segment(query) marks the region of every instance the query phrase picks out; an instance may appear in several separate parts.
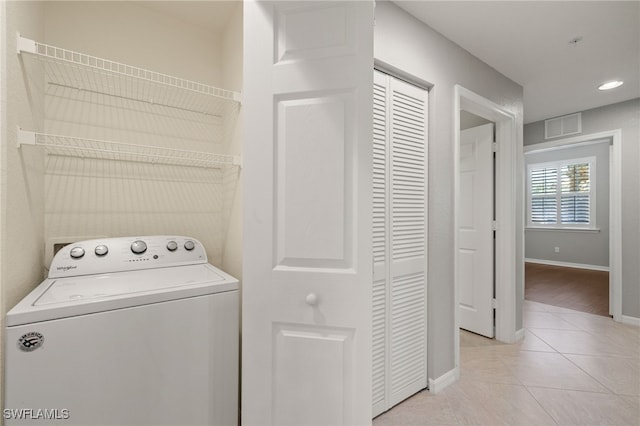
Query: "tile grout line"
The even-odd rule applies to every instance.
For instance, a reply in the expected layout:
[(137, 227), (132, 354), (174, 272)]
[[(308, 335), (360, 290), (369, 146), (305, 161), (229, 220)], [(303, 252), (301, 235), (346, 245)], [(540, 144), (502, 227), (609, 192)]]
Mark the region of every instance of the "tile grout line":
[[(542, 386), (525, 386), (527, 390), (542, 407), (542, 403), (536, 398), (531, 391), (531, 389), (550, 390), (560, 391), (569, 393), (599, 395), (606, 397), (612, 397), (620, 403), (627, 407), (631, 409), (635, 408), (633, 404), (627, 401), (623, 396), (628, 396), (620, 394), (596, 392), (584, 390), (568, 389), (564, 389), (550, 388)], [(543, 407), (543, 409), (556, 421), (555, 417), (554, 417)], [(636, 397), (640, 398), (640, 395), (629, 395), (629, 396)]]
[[(606, 389), (608, 390), (611, 395), (616, 395), (614, 396), (619, 397), (623, 394), (619, 394), (612, 389), (604, 383), (603, 383), (569, 358), (564, 355), (573, 355), (584, 356), (604, 358), (618, 358), (618, 357), (598, 355), (594, 355), (586, 354), (588, 355), (580, 354), (560, 354), (571, 363), (590, 377)], [(636, 396), (640, 397), (640, 395)]]
[(524, 387), (527, 392), (544, 412), (551, 418), (556, 425), (560, 425), (559, 420), (554, 417), (551, 412), (549, 412), (546, 408), (535, 396), (531, 391), (528, 386), (524, 386)]
[(562, 352), (556, 348), (542, 337), (534, 332), (533, 330), (548, 330), (572, 333), (585, 333), (592, 339), (599, 340), (603, 343), (606, 343), (611, 346), (621, 347), (621, 345), (605, 336), (602, 336), (596, 332), (595, 334), (586, 329), (564, 329), (542, 328), (525, 328), (530, 332), (540, 339), (558, 353), (564, 354), (589, 356), (630, 359), (636, 359), (636, 356), (618, 353), (613, 353), (609, 352), (605, 353), (592, 353), (570, 352)]
[(544, 339), (533, 331), (533, 329), (526, 327), (524, 328), (536, 337), (539, 339), (553, 350), (554, 352), (551, 353), (560, 353), (557, 349)]
[[(616, 392), (604, 383), (603, 383), (568, 357), (566, 355), (572, 355), (593, 357), (606, 358), (633, 358), (631, 357), (622, 357), (609, 354), (592, 354), (570, 353), (561, 352), (541, 337), (536, 334), (530, 329), (526, 328), (532, 333), (542, 340), (559, 354), (566, 360), (608, 391), (608, 393), (598, 392), (594, 392), (583, 390), (573, 390), (577, 392), (585, 392), (605, 394), (613, 395), (622, 400), (623, 400)], [(578, 328), (576, 331), (581, 331), (586, 333), (590, 336), (596, 338), (601, 338), (600, 333), (594, 334), (592, 328), (570, 322), (561, 317), (556, 313), (550, 312), (552, 315), (560, 320)], [(575, 311), (579, 314), (584, 315), (595, 315), (593, 314), (583, 313), (578, 311)], [(604, 336), (605, 340), (606, 340), (613, 344), (616, 343)]]

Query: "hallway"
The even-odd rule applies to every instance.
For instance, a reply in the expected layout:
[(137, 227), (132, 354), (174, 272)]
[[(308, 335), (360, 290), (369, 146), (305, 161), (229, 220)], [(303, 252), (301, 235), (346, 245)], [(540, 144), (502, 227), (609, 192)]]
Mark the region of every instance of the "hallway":
[(400, 425), (574, 425), (640, 425), (640, 328), (618, 323), (609, 318), (525, 300), (524, 305), (525, 340), (509, 346), (461, 330), (461, 379), (437, 395), (423, 391), (375, 419), (374, 426)]

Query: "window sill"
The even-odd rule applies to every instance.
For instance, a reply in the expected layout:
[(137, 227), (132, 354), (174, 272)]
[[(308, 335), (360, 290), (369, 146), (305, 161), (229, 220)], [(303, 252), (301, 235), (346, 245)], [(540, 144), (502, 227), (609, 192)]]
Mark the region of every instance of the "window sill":
[(574, 232), (595, 233), (599, 233), (601, 228), (583, 228), (549, 227), (525, 227), (525, 231), (545, 231), (568, 232)]

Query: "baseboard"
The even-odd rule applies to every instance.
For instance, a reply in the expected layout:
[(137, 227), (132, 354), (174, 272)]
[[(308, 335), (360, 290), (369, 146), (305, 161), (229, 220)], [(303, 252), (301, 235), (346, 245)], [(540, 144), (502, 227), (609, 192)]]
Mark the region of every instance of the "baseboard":
[(622, 323), (626, 324), (640, 327), (640, 318), (623, 315), (620, 317)]
[(524, 327), (516, 331), (515, 336), (515, 342), (518, 342), (524, 339), (525, 335), (525, 331)]
[(593, 265), (576, 263), (564, 262), (542, 259), (535, 259), (525, 258), (525, 262), (528, 263), (545, 264), (545, 265), (566, 267), (582, 269), (594, 270), (599, 271), (609, 271), (609, 267), (607, 266)]
[(459, 367), (455, 367), (455, 368), (435, 379), (429, 378), (429, 393), (436, 394), (440, 392), (450, 385), (457, 381), (459, 378), (460, 373), (459, 371)]

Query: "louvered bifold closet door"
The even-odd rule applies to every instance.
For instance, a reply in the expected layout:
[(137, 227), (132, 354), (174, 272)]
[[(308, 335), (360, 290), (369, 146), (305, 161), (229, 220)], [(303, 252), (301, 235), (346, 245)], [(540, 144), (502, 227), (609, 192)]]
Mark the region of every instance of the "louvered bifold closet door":
[(427, 386), (426, 357), (426, 145), (426, 91), (396, 79), (390, 79), (391, 95), (390, 134), (390, 188), (391, 220), (390, 251), (390, 362), (390, 402), (392, 406)]
[(373, 152), (373, 260), (374, 266), (373, 281), (373, 314), (372, 327), (373, 331), (372, 354), (373, 367), (372, 378), (373, 389), (372, 400), (374, 417), (390, 408), (387, 401), (388, 365), (388, 273), (387, 261), (389, 248), (387, 235), (389, 219), (387, 202), (388, 198), (388, 183), (387, 148), (389, 117), (388, 101), (387, 76), (376, 71), (374, 75)]
[(374, 79), (374, 223), (373, 238), (374, 242), (373, 377), (374, 416), (427, 386), (426, 356), (426, 135), (427, 91), (376, 71)]

